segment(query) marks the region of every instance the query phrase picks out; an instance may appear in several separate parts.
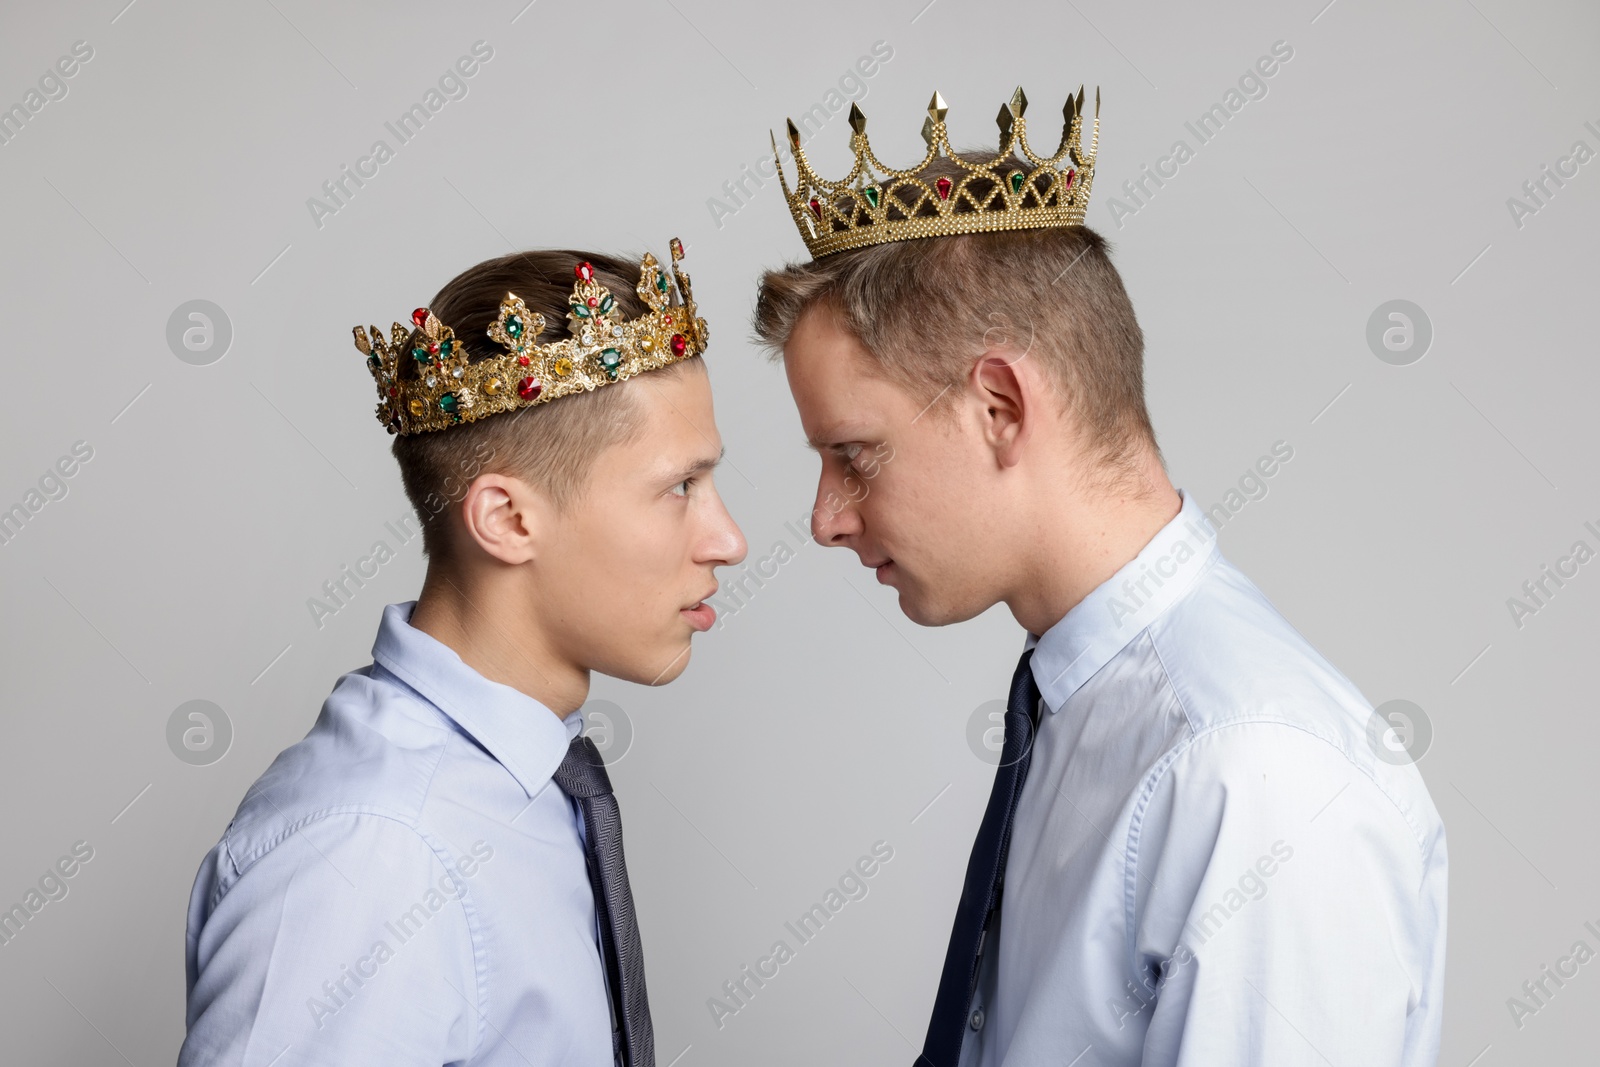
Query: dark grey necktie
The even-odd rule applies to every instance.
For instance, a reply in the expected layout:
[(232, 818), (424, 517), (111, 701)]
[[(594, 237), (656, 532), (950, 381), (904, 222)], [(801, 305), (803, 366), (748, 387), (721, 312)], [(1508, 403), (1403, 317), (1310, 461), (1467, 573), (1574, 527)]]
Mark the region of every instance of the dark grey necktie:
[(624, 859), (620, 813), (603, 760), (590, 738), (580, 735), (571, 741), (566, 755), (553, 777), (557, 784), (577, 802), (584, 818), (588, 870), (596, 907), (615, 1025), (613, 1044), (617, 1062), (625, 1067), (655, 1067), (654, 1038), (648, 1003), (640, 937)]

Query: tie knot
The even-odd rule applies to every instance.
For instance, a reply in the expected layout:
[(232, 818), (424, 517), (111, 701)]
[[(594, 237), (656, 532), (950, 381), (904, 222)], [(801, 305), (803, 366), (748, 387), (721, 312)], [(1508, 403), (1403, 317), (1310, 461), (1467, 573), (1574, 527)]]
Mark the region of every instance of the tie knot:
[(587, 736), (581, 734), (572, 739), (565, 756), (553, 776), (558, 785), (571, 797), (582, 798), (611, 795), (612, 788), (602, 757), (595, 745)]

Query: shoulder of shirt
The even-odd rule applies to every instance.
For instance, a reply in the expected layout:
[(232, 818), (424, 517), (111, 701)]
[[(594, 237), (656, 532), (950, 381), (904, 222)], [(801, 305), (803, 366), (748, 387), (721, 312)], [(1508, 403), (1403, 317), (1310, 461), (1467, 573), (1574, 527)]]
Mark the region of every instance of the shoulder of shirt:
[[(1374, 708), (1356, 686), (1313, 647), (1248, 577), (1222, 557), (1190, 592), (1147, 629), (1147, 636), (1187, 723), (1146, 777), (1143, 794), (1147, 798), (1175, 762), (1205, 736), (1223, 742), (1263, 731), (1295, 730), (1323, 742), (1332, 752), (1336, 764), (1346, 766), (1386, 797), (1425, 857), (1442, 830), (1442, 821), (1414, 763), (1392, 764), (1378, 758), (1367, 733)], [(1295, 780), (1295, 770), (1317, 774), (1309, 759), (1305, 768), (1287, 768), (1280, 780)]]
[(479, 753), (433, 709), (405, 690), (372, 677), (371, 665), (340, 676), (307, 737), (281, 752), (247, 792), (214, 852), (227, 861), (218, 881), (218, 899), (248, 869), (285, 840), (308, 825), (331, 818), (368, 816), (386, 819), (411, 829), (423, 845), (438, 852), (424, 824), (424, 813), (438, 769), (453, 745), (471, 758)]

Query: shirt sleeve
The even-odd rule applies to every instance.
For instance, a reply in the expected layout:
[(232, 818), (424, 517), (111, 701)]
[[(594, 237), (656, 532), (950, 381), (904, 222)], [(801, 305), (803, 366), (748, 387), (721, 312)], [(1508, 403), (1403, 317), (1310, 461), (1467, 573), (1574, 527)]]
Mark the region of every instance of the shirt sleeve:
[(179, 1057), (179, 1067), (284, 1067), (381, 1064), (391, 1067), (436, 1067), (468, 1058), (480, 1018), (471, 933), (463, 900), (464, 882), (451, 876), (431, 845), (409, 826), (381, 816), (336, 813), (285, 830), (285, 836), (261, 857), (232, 857), (223, 842), (202, 867), (191, 908), (188, 1032)]
[(1136, 992), (1149, 1011), (1144, 1067), (1291, 1067), (1295, 1065), (1360, 1064), (1364, 1067), (1423, 1067), (1437, 1054), (1445, 924), (1445, 852), (1443, 830), (1414, 766), (1360, 766), (1331, 743), (1295, 726), (1257, 723), (1217, 728), (1199, 737), (1173, 761), (1152, 792), (1131, 866), (1135, 968), (1143, 987)]

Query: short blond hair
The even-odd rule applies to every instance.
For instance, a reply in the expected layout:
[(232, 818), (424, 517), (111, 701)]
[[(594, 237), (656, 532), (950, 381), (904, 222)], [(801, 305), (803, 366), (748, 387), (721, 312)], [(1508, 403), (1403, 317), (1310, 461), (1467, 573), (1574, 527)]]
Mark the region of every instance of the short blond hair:
[[(764, 272), (753, 318), (755, 337), (777, 360), (803, 314), (824, 307), (836, 325), (860, 342), (878, 371), (930, 406), (947, 407), (954, 401), (940, 401), (961, 387), (979, 353), (1005, 340), (1040, 357), (1056, 390), (1081, 427), (1092, 453), (1104, 464), (1105, 484), (1123, 485), (1148, 448), (1160, 456), (1144, 398), (1143, 335), (1105, 239), (1086, 225), (913, 239), (863, 247)], [(921, 172), (929, 181), (966, 174), (955, 164), (940, 157)], [(959, 154), (980, 159), (981, 149)], [(985, 190), (973, 189), (980, 202)]]

